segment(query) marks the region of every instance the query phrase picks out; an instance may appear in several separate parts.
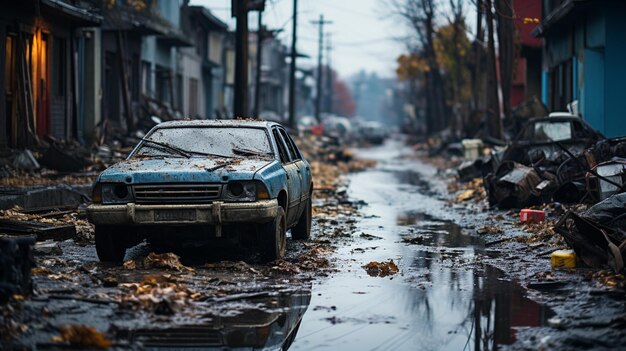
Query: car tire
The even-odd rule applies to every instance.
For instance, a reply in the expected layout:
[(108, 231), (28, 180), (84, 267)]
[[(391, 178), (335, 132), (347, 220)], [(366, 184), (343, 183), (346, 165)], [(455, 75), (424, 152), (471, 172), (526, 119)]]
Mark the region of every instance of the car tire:
[(312, 201), (310, 197), (307, 201), (306, 206), (301, 215), (295, 227), (292, 228), (291, 231), (292, 238), (298, 240), (305, 240), (310, 238), (311, 227), (312, 217)]
[(286, 250), (286, 221), (284, 209), (279, 207), (277, 216), (271, 221), (262, 225), (261, 236), (261, 254), (264, 261), (269, 262), (282, 258), (285, 254)]
[(120, 237), (120, 233), (115, 232), (120, 230), (114, 226), (109, 226), (97, 225), (95, 228), (95, 239), (96, 249), (98, 257), (101, 262), (106, 262), (119, 263), (123, 261), (126, 251), (126, 245), (124, 240)]

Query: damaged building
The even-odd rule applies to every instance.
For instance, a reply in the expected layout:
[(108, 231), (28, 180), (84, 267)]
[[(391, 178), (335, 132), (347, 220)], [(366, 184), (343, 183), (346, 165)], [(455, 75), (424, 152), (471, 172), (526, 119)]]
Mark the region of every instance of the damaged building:
[(89, 140), (99, 108), (98, 93), (100, 48), (96, 29), (103, 19), (90, 10), (90, 4), (82, 1), (38, 0), (23, 1), (6, 3), (0, 17), (0, 62), (3, 72), (0, 77), (0, 143), (3, 147), (22, 148), (32, 146), (47, 135), (61, 139)]

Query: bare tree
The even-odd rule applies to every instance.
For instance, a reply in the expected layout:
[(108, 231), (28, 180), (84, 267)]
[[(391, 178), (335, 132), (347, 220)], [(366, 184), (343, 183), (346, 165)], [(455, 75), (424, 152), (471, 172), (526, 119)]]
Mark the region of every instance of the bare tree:
[(475, 111), (481, 110), (481, 90), (480, 85), (482, 73), (482, 68), (481, 66), (483, 54), (483, 44), (484, 40), (483, 23), (483, 0), (476, 0), (476, 30), (473, 56), (474, 54), (474, 65), (472, 73), (473, 107)]
[(407, 22), (416, 35), (419, 46), (411, 49), (412, 52), (421, 54), (425, 58), (428, 67), (424, 73), (424, 86), (426, 98), (426, 127), (427, 133), (432, 133), (440, 131), (448, 126), (449, 115), (445, 100), (443, 85), (443, 80), (438, 65), (436, 53), (434, 46), (435, 32), (435, 22), (436, 4), (435, 0), (398, 0), (394, 2), (397, 13), (401, 15)]
[(502, 99), (503, 110), (505, 118), (511, 118), (511, 105), (510, 100), (512, 85), (514, 57), (515, 40), (514, 36), (515, 28), (513, 24), (513, 17), (514, 15), (511, 0), (495, 0), (495, 8), (497, 21), (498, 41), (498, 53)]
[(487, 86), (487, 102), (488, 112), (487, 135), (501, 140), (503, 136), (502, 129), (502, 123), (500, 113), (500, 106), (498, 92), (498, 84), (496, 64), (494, 23), (493, 5), (492, 0), (485, 0), (485, 8), (488, 36), (487, 63), (488, 63)]
[(464, 87), (464, 78), (462, 72), (466, 65), (464, 55), (461, 54), (461, 38), (465, 38), (464, 0), (449, 0), (449, 3), (453, 17), (447, 21), (453, 26), (453, 40), (455, 45), (455, 49), (453, 52), (453, 56), (456, 63), (456, 72), (453, 72), (455, 81), (453, 85), (454, 111), (455, 130), (459, 133), (463, 130), (464, 125), (463, 121), (464, 119), (465, 109), (461, 95)]

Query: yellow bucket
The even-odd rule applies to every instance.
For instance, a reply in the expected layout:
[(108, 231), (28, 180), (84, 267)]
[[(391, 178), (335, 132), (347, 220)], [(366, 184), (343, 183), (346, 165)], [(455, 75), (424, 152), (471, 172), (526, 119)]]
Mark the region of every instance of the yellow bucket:
[(572, 250), (557, 250), (551, 254), (551, 262), (552, 268), (559, 269), (568, 268), (572, 268), (576, 267), (576, 253)]

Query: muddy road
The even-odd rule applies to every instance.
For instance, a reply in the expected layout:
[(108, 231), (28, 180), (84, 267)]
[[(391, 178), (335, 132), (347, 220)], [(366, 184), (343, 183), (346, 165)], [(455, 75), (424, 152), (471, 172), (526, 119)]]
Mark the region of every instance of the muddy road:
[[(7, 349), (53, 349), (106, 347), (123, 350), (164, 348), (194, 350), (207, 349), (378, 350), (474, 350), (558, 348), (573, 349), (615, 348), (625, 341), (620, 329), (606, 327), (624, 313), (624, 301), (599, 292), (576, 287), (581, 280), (570, 279), (570, 288), (547, 294), (531, 291), (510, 280), (537, 273), (536, 261), (509, 254), (517, 248), (505, 247), (507, 254), (488, 245), (475, 231), (492, 217), (477, 210), (451, 205), (445, 184), (434, 168), (413, 157), (413, 152), (399, 141), (391, 141), (380, 147), (356, 150), (358, 157), (377, 160), (377, 167), (348, 175), (345, 189), (332, 196), (320, 196), (314, 201), (315, 213), (312, 240), (305, 242), (289, 241), (287, 258), (271, 264), (260, 264), (252, 252), (201, 249), (177, 251), (179, 257), (143, 244), (128, 250), (124, 266), (115, 267), (99, 263), (93, 245), (69, 240), (59, 244), (62, 253), (40, 253), (34, 275), (35, 294), (29, 299), (13, 303), (9, 312), (14, 318), (1, 332), (14, 334), (18, 340), (4, 344)], [(586, 308), (583, 313), (595, 315), (593, 304), (600, 306), (602, 318), (582, 318), (601, 327), (567, 323), (563, 316), (578, 314), (570, 307)], [(577, 302), (565, 303), (568, 296)], [(569, 344), (572, 335), (579, 335)]]

